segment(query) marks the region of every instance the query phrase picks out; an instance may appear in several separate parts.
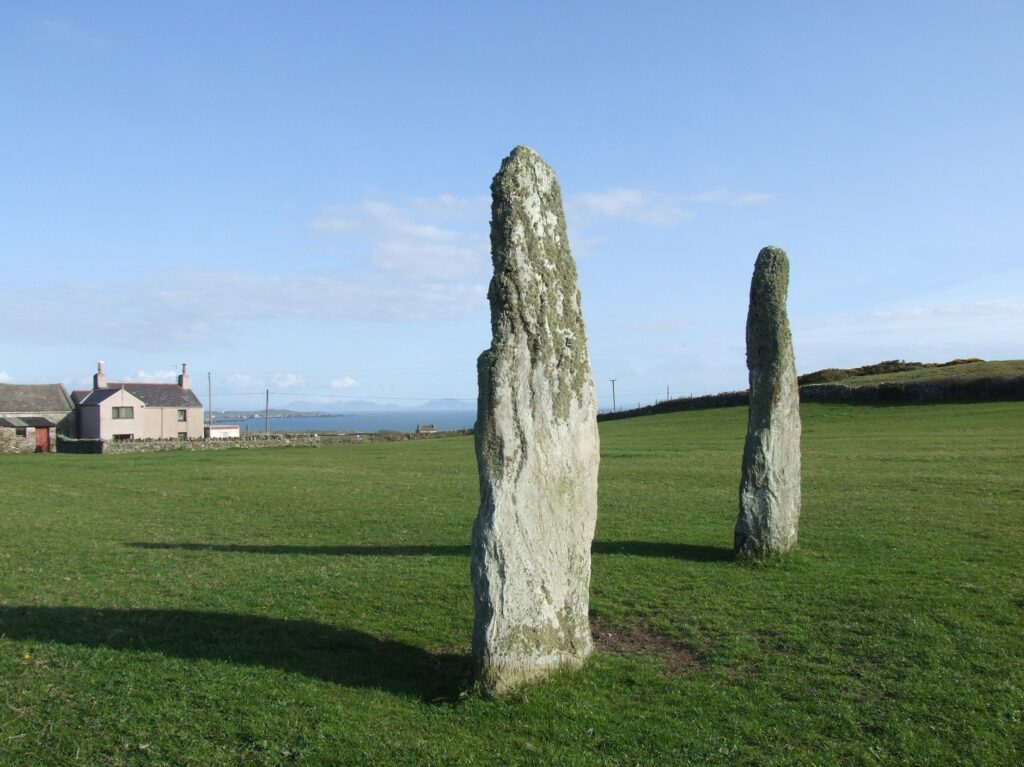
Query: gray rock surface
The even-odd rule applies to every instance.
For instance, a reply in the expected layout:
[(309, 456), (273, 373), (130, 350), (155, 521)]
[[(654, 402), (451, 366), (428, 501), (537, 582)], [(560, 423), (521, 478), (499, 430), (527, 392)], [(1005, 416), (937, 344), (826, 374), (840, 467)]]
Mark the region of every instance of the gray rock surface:
[(781, 248), (765, 247), (758, 255), (752, 279), (746, 333), (750, 391), (748, 426), (743, 458), (738, 517), (734, 537), (734, 551), (738, 555), (782, 554), (797, 543), (801, 496), (801, 476), (799, 395), (795, 363), (786, 307), (789, 273), (789, 260)]
[(492, 184), (491, 244), (494, 273), (489, 290), (493, 344), (478, 360), (479, 396), (475, 435), (482, 502), (473, 528), (471, 565), (475, 611), (472, 644), (476, 676), (486, 692), (500, 695), (561, 667), (580, 667), (593, 649), (588, 619), (591, 544), (596, 521), (599, 448), (596, 407), (575, 265), (569, 250), (559, 186), (552, 170), (534, 150), (519, 146), (505, 159)]

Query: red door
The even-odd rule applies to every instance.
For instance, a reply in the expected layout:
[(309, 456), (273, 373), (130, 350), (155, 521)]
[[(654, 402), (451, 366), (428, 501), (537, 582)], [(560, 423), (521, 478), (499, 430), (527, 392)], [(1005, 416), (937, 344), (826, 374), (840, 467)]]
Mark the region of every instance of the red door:
[(50, 439), (49, 428), (43, 427), (39, 427), (35, 428), (36, 442), (35, 452), (50, 452)]

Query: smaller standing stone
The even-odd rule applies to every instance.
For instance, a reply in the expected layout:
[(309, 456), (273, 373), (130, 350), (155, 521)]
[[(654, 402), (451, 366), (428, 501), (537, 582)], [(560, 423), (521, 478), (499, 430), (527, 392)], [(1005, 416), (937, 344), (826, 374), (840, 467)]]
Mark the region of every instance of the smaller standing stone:
[(795, 363), (786, 307), (790, 262), (781, 248), (765, 247), (759, 253), (752, 278), (746, 335), (750, 391), (748, 426), (743, 458), (738, 517), (734, 538), (734, 551), (738, 556), (782, 553), (794, 547), (797, 541), (801, 496), (801, 476), (799, 394)]

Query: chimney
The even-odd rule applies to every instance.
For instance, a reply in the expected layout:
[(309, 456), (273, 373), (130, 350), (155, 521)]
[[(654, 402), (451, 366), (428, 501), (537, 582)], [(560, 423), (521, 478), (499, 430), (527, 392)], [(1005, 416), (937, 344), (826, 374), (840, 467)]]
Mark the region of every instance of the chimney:
[(190, 378), (187, 371), (187, 363), (182, 363), (182, 371), (178, 378), (178, 385), (185, 389), (190, 389)]
[(107, 387), (107, 380), (103, 368), (103, 361), (99, 361), (97, 371), (94, 375), (93, 383), (95, 389), (101, 389)]

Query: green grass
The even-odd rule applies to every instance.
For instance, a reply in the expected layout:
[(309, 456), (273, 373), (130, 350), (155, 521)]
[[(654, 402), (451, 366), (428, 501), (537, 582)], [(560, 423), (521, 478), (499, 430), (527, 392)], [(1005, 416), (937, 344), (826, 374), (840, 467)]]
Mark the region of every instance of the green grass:
[(558, 675), (507, 700), (488, 701), (466, 692), (471, 604), (467, 546), (478, 492), (471, 438), (290, 449), (110, 456), (0, 456), (0, 765), (536, 764), (540, 765), (733, 764), (745, 765), (1020, 764), (1024, 753), (1024, 403), (884, 408), (806, 405), (804, 415), (804, 505), (799, 552), (761, 564), (735, 564), (729, 557), (746, 413), (739, 407), (602, 423), (600, 510), (593, 563), (592, 610), (603, 628), (646, 639), (653, 652), (597, 651), (583, 672)]
[(968, 363), (946, 366), (927, 367), (901, 372), (859, 376), (841, 379), (834, 382), (850, 386), (872, 386), (884, 383), (966, 383), (986, 379), (1010, 379), (1024, 377), (1024, 360), (1010, 360), (1008, 361), (988, 361)]

